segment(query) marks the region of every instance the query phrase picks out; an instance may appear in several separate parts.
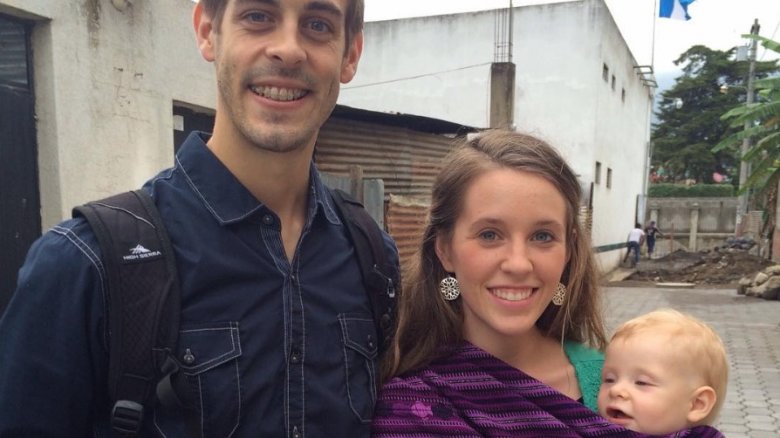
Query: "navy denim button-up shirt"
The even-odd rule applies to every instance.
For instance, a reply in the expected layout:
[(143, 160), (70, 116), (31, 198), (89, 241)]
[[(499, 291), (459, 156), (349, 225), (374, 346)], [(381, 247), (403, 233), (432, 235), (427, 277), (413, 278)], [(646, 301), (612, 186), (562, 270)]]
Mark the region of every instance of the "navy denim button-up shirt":
[[(368, 297), (362, 283), (357, 260), (333, 205), (312, 164), (307, 220), (291, 264), (287, 259), (282, 242), (279, 218), (249, 193), (207, 148), (201, 134), (192, 134), (183, 145), (173, 166), (146, 184), (163, 216), (174, 247), (183, 294), (178, 359), (198, 393), (204, 437), (353, 437), (368, 436), (376, 394), (377, 364), (376, 333)], [(19, 276), (19, 286), (0, 324), (0, 436), (108, 436), (107, 351), (105, 278), (95, 239), (83, 219), (65, 221), (48, 232), (33, 245)], [(185, 437), (187, 429), (178, 412), (169, 412), (160, 407), (146, 416), (142, 436)], [(391, 239), (384, 235), (389, 256), (397, 266), (398, 254)]]

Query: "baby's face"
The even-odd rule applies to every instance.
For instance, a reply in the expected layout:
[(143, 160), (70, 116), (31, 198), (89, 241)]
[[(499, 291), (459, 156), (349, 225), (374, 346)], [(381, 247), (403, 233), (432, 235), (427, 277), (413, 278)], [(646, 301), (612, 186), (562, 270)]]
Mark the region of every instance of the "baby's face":
[(689, 364), (680, 363), (679, 359), (675, 360), (675, 348), (666, 336), (656, 336), (640, 334), (626, 340), (622, 339), (611, 342), (607, 348), (598, 400), (599, 413), (611, 422), (638, 432), (655, 435), (672, 433), (690, 426), (687, 416), (691, 407), (691, 401), (697, 386), (696, 377), (680, 370), (689, 368)]

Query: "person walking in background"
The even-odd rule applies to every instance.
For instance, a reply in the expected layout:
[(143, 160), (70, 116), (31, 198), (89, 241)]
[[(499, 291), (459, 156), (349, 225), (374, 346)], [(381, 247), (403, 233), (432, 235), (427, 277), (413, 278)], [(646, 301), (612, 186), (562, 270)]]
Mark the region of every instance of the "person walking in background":
[(645, 233), (648, 252), (648, 258), (651, 259), (654, 251), (656, 240), (656, 236), (663, 237), (663, 233), (657, 228), (655, 221), (650, 221), (649, 225), (644, 229)]
[(632, 261), (632, 266), (636, 266), (639, 262), (641, 245), (643, 244), (645, 238), (645, 234), (641, 227), (640, 223), (635, 223), (635, 228), (630, 231), (628, 235), (627, 246), (627, 251), (622, 263), (625, 263), (628, 259), (631, 254), (632, 250), (634, 253)]

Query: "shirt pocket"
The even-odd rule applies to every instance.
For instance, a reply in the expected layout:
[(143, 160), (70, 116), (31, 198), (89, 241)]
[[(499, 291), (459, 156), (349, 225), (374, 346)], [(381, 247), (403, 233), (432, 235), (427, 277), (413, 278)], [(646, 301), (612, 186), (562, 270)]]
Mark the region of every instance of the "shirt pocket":
[(377, 358), (377, 343), (375, 323), (370, 316), (359, 314), (340, 314), (338, 317), (342, 334), (345, 376), (348, 401), (351, 409), (361, 423), (370, 423), (373, 413), (376, 400), (377, 372), (376, 362)]
[[(180, 331), (177, 349), (177, 358), (180, 368), (191, 388), (191, 399), (189, 403), (197, 407), (198, 422), (201, 426), (203, 436), (208, 437), (214, 436), (229, 437), (238, 428), (241, 400), (238, 359), (242, 352), (237, 322), (226, 322), (194, 327), (185, 327)], [(192, 423), (185, 418), (186, 412), (173, 412), (163, 407), (159, 407), (155, 414), (155, 425), (162, 436), (187, 436)]]

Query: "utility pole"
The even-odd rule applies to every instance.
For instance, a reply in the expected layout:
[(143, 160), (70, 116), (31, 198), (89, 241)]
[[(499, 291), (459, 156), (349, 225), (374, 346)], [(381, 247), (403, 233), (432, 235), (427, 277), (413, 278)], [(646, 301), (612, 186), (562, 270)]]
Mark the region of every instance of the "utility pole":
[[(751, 40), (748, 58), (749, 60), (749, 70), (747, 78), (747, 85), (746, 106), (753, 104), (754, 94), (754, 84), (755, 68), (757, 48), (757, 40)], [(745, 183), (751, 172), (751, 166), (749, 162), (741, 160), (751, 147), (751, 140), (749, 136), (743, 139), (740, 151), (740, 169), (739, 186), (740, 190), (744, 189)], [(741, 236), (744, 230), (743, 217), (748, 211), (749, 201), (749, 191), (746, 191), (738, 196), (738, 201), (736, 223), (737, 235)], [(760, 26), (756, 18), (751, 28), (751, 34), (755, 35), (759, 35)], [(750, 121), (746, 121), (744, 125), (744, 130), (750, 129), (751, 125)]]
[(513, 4), (513, 0), (509, 0), (509, 18), (508, 41), (508, 62), (511, 63), (513, 62), (513, 19), (514, 13)]
[(513, 57), (513, 17), (514, 13), (512, 0), (509, 0), (509, 10), (499, 12), (496, 16), (494, 61), (491, 65), (490, 76), (490, 90), (489, 127), (496, 128), (515, 130), (514, 117), (514, 110), (516, 67), (512, 61)]

